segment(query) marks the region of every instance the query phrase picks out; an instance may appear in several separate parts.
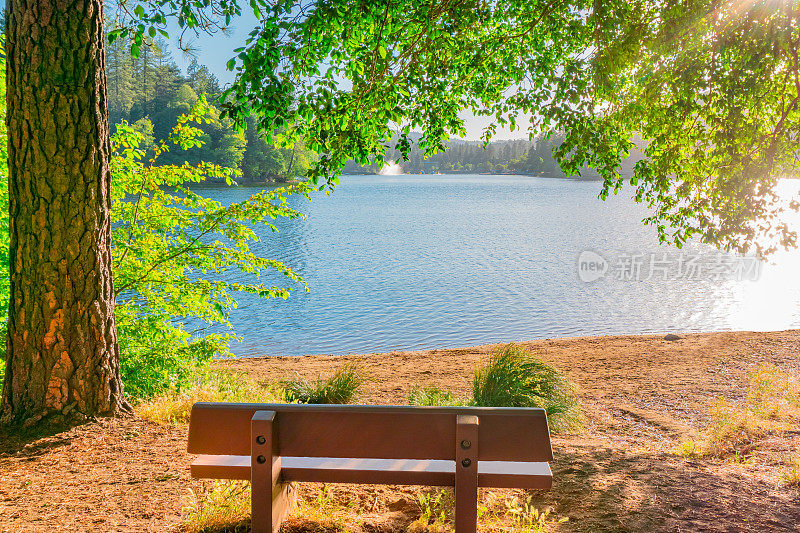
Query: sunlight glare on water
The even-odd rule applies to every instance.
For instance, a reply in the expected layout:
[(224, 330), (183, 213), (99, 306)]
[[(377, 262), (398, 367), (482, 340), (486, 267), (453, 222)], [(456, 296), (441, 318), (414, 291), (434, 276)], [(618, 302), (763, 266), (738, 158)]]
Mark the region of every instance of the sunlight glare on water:
[[(797, 326), (796, 316), (800, 316), (800, 252), (796, 250), (780, 250), (763, 263), (759, 279), (755, 282), (738, 284), (731, 288), (736, 293), (731, 306), (731, 329), (744, 329), (765, 331), (789, 329)], [(800, 180), (781, 180), (777, 189), (782, 200), (787, 203), (792, 199), (800, 200)], [(786, 210), (785, 219), (789, 227), (800, 233), (800, 213)]]

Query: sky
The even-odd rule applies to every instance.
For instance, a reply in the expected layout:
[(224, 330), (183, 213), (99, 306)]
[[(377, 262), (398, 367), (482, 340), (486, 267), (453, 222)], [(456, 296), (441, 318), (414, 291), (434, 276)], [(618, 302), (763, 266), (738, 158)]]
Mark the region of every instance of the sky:
[[(233, 81), (233, 73), (227, 70), (226, 64), (229, 59), (234, 56), (233, 50), (244, 44), (250, 31), (257, 25), (257, 20), (250, 10), (244, 9), (242, 15), (238, 20), (233, 20), (228, 36), (218, 33), (212, 36), (202, 33), (197, 36), (190, 32), (184, 33), (184, 44), (190, 43), (194, 51), (194, 55), (199, 63), (207, 66), (219, 79), (223, 86)], [(192, 60), (192, 56), (187, 55), (178, 48), (178, 40), (181, 32), (174, 21), (166, 28), (170, 35), (169, 41), (173, 59), (184, 72)], [(463, 139), (470, 140), (478, 140), (484, 129), (491, 121), (486, 117), (475, 117), (471, 112), (463, 112), (459, 115), (465, 119), (467, 134)], [(497, 132), (492, 138), (496, 140), (503, 140), (527, 138), (526, 134), (518, 129), (512, 132), (507, 129), (498, 128)], [(525, 120), (520, 120), (519, 124), (524, 124)]]

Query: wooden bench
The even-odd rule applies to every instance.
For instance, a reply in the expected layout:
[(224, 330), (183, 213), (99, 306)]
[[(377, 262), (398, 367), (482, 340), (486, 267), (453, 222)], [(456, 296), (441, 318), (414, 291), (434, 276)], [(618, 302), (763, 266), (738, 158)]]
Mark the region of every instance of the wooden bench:
[(455, 527), (457, 533), (472, 533), (476, 531), (478, 487), (545, 489), (551, 488), (552, 474), (548, 463), (552, 456), (546, 413), (541, 409), (503, 408), (259, 404), (197, 403), (192, 407), (187, 450), (198, 456), (191, 465), (192, 476), (198, 478), (249, 480), (252, 485), (252, 531), (259, 533), (277, 531), (289, 508), (292, 497), (289, 482), (313, 482), (455, 486)]

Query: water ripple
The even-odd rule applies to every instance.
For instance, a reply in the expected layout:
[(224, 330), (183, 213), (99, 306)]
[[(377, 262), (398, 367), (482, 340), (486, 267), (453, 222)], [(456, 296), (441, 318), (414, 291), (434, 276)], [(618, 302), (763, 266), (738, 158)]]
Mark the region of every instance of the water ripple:
[[(312, 353), (339, 354), (444, 347), (562, 336), (791, 328), (800, 327), (800, 261), (796, 253), (781, 256), (778, 264), (766, 267), (759, 282), (706, 279), (625, 281), (607, 278), (591, 283), (580, 282), (575, 261), (583, 250), (594, 250), (608, 257), (621, 253), (679, 253), (657, 243), (653, 229), (640, 224), (647, 212), (624, 196), (598, 201), (598, 183), (506, 176), (344, 176), (333, 196), (316, 195), (311, 203), (296, 198), (290, 203), (308, 215), (305, 221), (278, 221), (279, 234), (259, 229), (262, 239), (254, 248), (258, 254), (283, 261), (306, 277), (311, 293), (296, 292), (288, 301), (265, 301), (247, 297), (230, 318), (242, 341), (231, 346), (236, 355), (296, 355)], [(223, 202), (240, 200), (256, 191), (250, 187), (209, 189), (203, 191)], [(718, 252), (693, 244), (688, 252), (708, 257)]]

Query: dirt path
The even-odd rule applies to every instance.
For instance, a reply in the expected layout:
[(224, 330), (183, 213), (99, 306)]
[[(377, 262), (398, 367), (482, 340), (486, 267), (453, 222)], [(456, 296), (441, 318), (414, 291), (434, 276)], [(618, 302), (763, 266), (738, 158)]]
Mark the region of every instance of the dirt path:
[[(558, 531), (800, 531), (800, 491), (779, 484), (780, 464), (769, 460), (746, 464), (707, 459), (686, 460), (671, 452), (678, 442), (704, 426), (710, 402), (719, 397), (734, 400), (743, 398), (748, 370), (756, 363), (766, 360), (800, 376), (800, 331), (766, 333), (725, 333), (688, 335), (675, 342), (656, 336), (600, 337), (522, 342), (564, 371), (578, 385), (587, 416), (586, 430), (580, 435), (554, 437), (554, 490), (533, 496), (538, 508), (553, 508), (552, 517), (570, 519), (551, 528)], [(188, 478), (189, 457), (185, 452), (185, 427), (167, 427), (134, 418), (91, 423), (54, 436), (26, 442), (0, 434), (0, 531), (175, 531), (191, 491), (199, 491), (203, 485)], [(412, 385), (435, 384), (467, 397), (472, 369), (489, 355), (490, 345), (472, 348), (340, 357), (264, 358), (226, 362), (220, 367), (246, 373), (263, 383), (298, 374), (313, 377), (347, 362), (358, 362), (371, 376), (361, 400), (365, 403), (405, 403)], [(399, 531), (408, 521), (387, 519), (398, 516), (397, 509), (410, 508), (413, 491), (344, 486), (332, 487), (335, 501), (350, 503), (354, 526), (364, 531)], [(800, 430), (773, 438), (768, 444), (776, 453), (799, 449)], [(311, 531), (313, 524), (293, 521), (286, 531)]]

